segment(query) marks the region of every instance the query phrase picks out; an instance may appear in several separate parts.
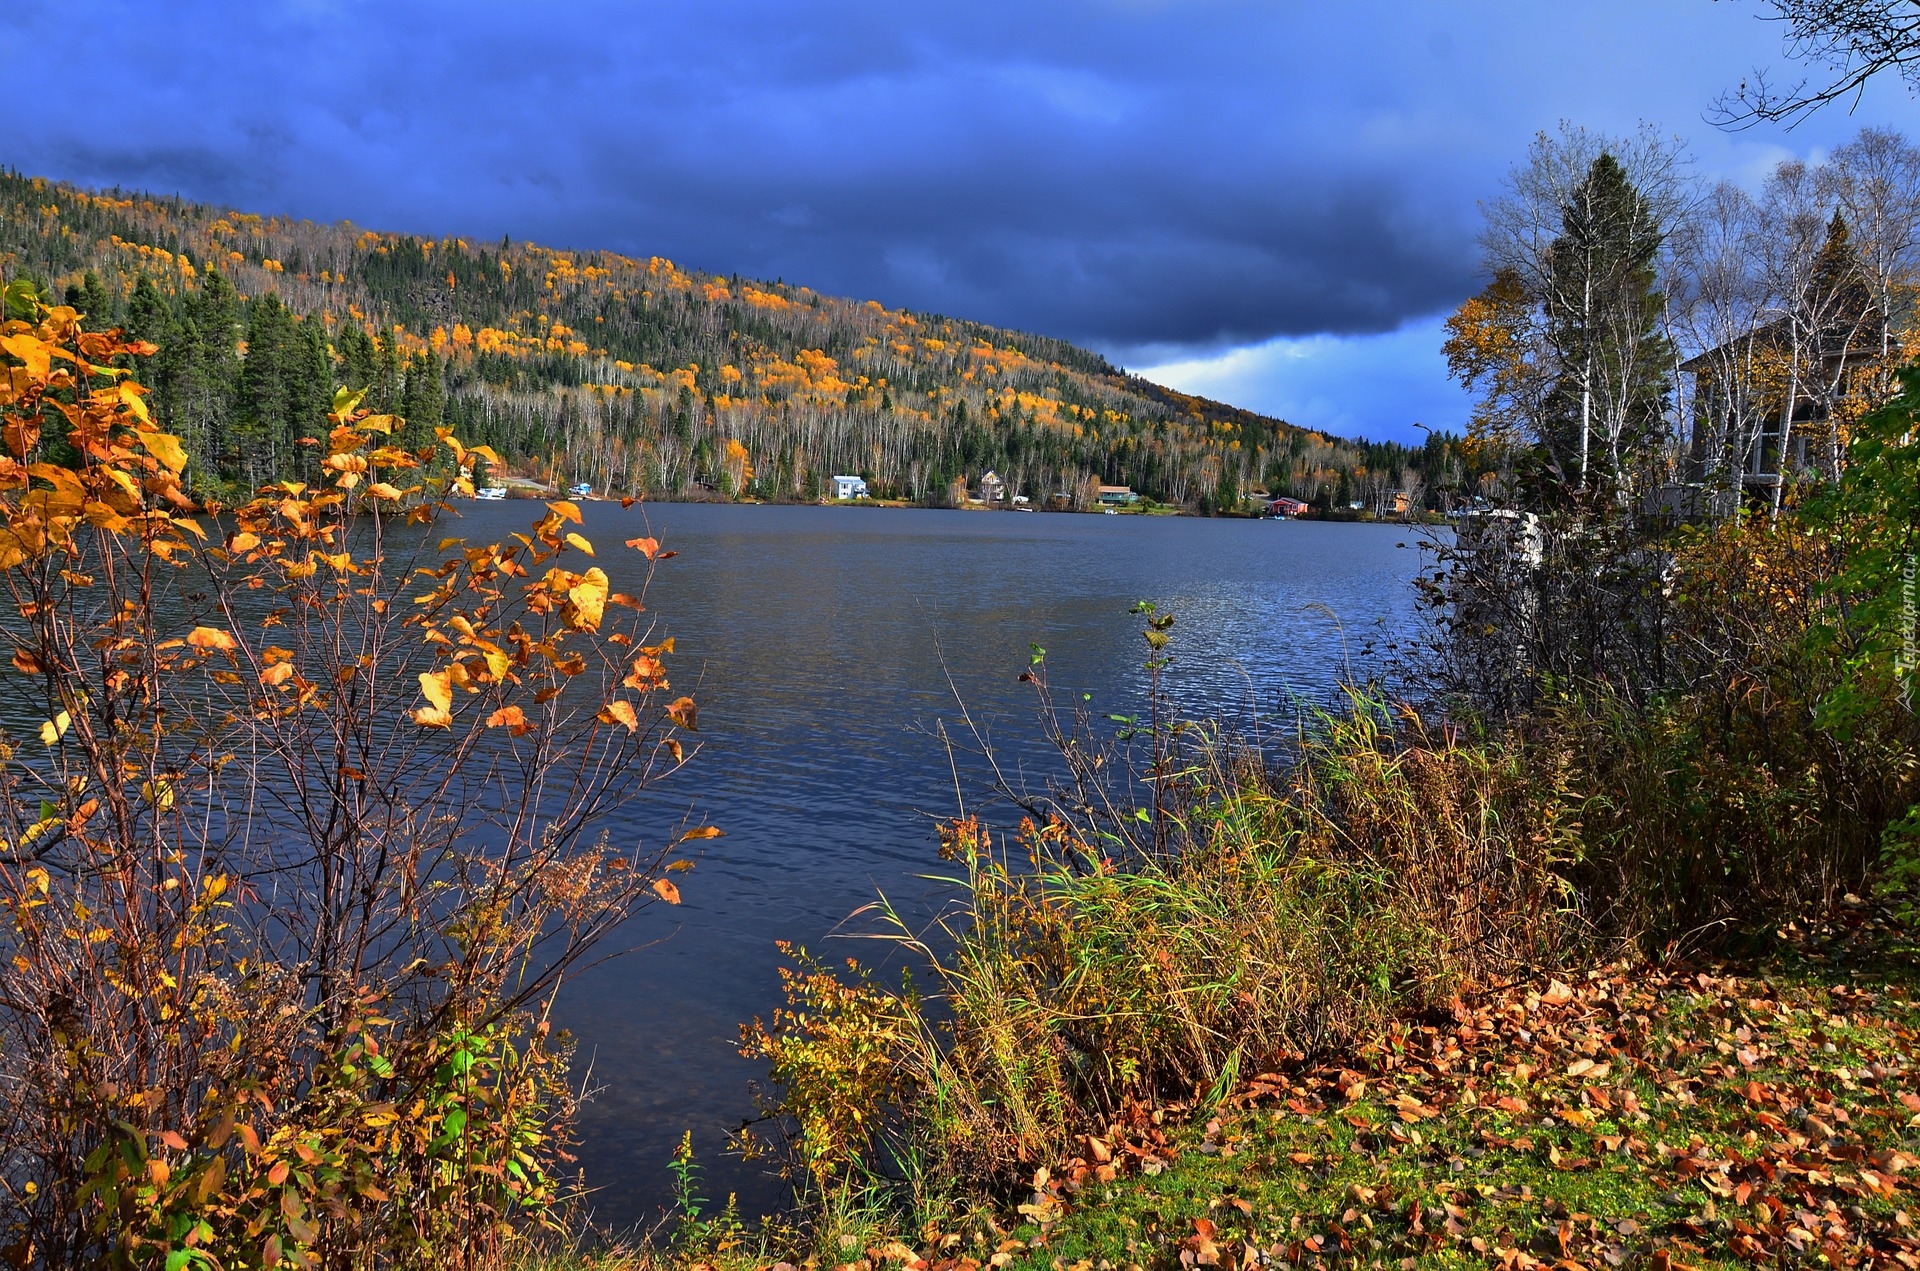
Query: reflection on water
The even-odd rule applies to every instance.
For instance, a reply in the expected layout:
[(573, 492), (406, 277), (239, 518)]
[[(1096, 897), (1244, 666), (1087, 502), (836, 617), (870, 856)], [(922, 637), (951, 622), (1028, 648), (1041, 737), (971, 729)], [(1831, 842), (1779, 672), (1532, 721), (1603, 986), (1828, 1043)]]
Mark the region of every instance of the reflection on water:
[[(1006, 760), (1037, 762), (1029, 688), (1016, 682), (1032, 643), (1045, 647), (1055, 691), (1092, 692), (1097, 712), (1137, 707), (1145, 647), (1129, 605), (1147, 598), (1177, 613), (1173, 686), (1193, 710), (1270, 717), (1294, 696), (1321, 697), (1349, 667), (1365, 674), (1368, 644), (1411, 613), (1410, 580), (1420, 566), (1415, 531), (1388, 526), (825, 508), (592, 504), (585, 524), (617, 591), (638, 589), (641, 560), (615, 545), (647, 526), (680, 556), (661, 565), (647, 599), (663, 633), (676, 638), (673, 687), (699, 697), (702, 748), (690, 767), (666, 787), (646, 793), (609, 825), (615, 846), (660, 842), (688, 814), (724, 827), (681, 884), (685, 905), (655, 908), (632, 924), (623, 943), (644, 947), (583, 974), (562, 994), (561, 1022), (575, 1031), (599, 1093), (584, 1114), (582, 1157), (601, 1220), (623, 1225), (656, 1218), (667, 1194), (666, 1162), (683, 1131), (692, 1129), (710, 1197), (736, 1192), (749, 1215), (781, 1205), (785, 1187), (723, 1154), (724, 1135), (752, 1110), (749, 1083), (758, 1073), (734, 1052), (736, 1026), (777, 1003), (775, 938), (812, 945), (878, 890), (923, 913), (936, 893), (920, 875), (936, 864), (931, 819), (955, 809), (954, 771), (933, 730), (957, 715), (957, 694)], [(458, 532), (477, 539), (525, 528), (532, 506), (472, 504)]]

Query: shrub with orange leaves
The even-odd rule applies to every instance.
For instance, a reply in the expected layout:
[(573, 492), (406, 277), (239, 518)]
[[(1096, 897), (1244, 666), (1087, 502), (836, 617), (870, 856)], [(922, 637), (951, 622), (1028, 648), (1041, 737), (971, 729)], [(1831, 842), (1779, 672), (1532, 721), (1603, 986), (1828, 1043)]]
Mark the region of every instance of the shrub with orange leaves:
[(335, 396), (314, 484), (281, 482), (233, 510), (197, 507), (186, 491), (187, 451), (153, 422), (130, 366), (156, 350), (9, 287), (0, 358), (0, 584), (12, 601), (0, 774), (0, 936), (9, 976), (0, 1014), (0, 1255), (16, 1265), (221, 1267), (487, 1264), (564, 1197), (568, 1042), (545, 1022), (562, 974), (637, 906), (678, 896), (661, 882), (671, 844), (640, 857), (615, 854), (593, 828), (609, 807), (682, 764), (692, 700), (666, 700), (665, 641), (646, 643), (641, 600), (613, 592), (573, 505), (558, 501), (503, 545), (433, 535), (471, 456), (447, 431), (417, 451), (395, 444), (401, 420), (367, 413), (347, 390)]

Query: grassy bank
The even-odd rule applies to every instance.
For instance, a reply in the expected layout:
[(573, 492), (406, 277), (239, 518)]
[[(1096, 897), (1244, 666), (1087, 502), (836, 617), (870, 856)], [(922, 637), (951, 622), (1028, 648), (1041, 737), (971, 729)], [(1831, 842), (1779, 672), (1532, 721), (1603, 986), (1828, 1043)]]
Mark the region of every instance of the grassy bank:
[[(1906, 1248), (1898, 1179), (1912, 1149), (1905, 1083), (1917, 1015), (1902, 921), (1866, 921), (1888, 825), (1913, 798), (1908, 726), (1868, 709), (1845, 737), (1798, 723), (1829, 690), (1816, 644), (1763, 648), (1736, 677), (1634, 704), (1600, 686), (1550, 695), (1520, 723), (1482, 733), (1359, 694), (1264, 755), (1181, 717), (1164, 701), (1114, 730), (1052, 705), (1040, 664), (1031, 669), (1063, 768), (1047, 786), (1000, 791), (1027, 814), (1009, 835), (957, 819), (942, 834), (957, 899), (936, 934), (891, 933), (924, 973), (897, 985), (855, 962), (836, 968), (795, 949), (786, 1010), (744, 1032), (745, 1052), (769, 1061), (780, 1098), (773, 1111), (812, 1225), (804, 1242), (762, 1251), (824, 1266), (882, 1262), (1080, 1268), (1353, 1260), (1685, 1266), (1720, 1257), (1883, 1261)], [(1683, 561), (1690, 603), (1738, 610), (1711, 594), (1730, 547), (1716, 539)], [(1825, 913), (1870, 929), (1835, 954), (1795, 926)], [(1144, 607), (1150, 672), (1163, 673), (1171, 620)], [(1785, 554), (1800, 540), (1765, 529), (1741, 551)]]
[(1911, 1172), (1920, 1161), (1920, 1001), (1913, 946), (1864, 904), (1842, 907), (1835, 923), (1816, 935), (1790, 931), (1779, 954), (1751, 962), (1622, 963), (1489, 991), (1389, 1023), (1367, 1043), (1243, 1078), (1216, 1101), (1136, 1103), (992, 1202), (983, 1189), (970, 1209), (916, 1225), (903, 1210), (840, 1203), (820, 1227), (718, 1243), (696, 1226), (681, 1247), (582, 1267), (697, 1263), (949, 1271), (1059, 1271), (1265, 1265), (1686, 1267), (1779, 1264), (1913, 1266), (1920, 1249)]
[(1123, 1126), (1047, 1176), (1021, 1209), (1021, 1225), (971, 1241), (976, 1261), (1013, 1267), (1313, 1264), (1666, 1266), (1784, 1262), (1909, 1265), (1920, 1250), (1909, 1171), (1920, 1156), (1913, 1064), (1920, 1014), (1912, 963), (1903, 957), (1860, 964), (1787, 959), (1754, 965), (1614, 968), (1461, 1003), (1444, 1018), (1405, 1022), (1346, 1061), (1255, 1078), (1224, 1106), (1171, 1127)]

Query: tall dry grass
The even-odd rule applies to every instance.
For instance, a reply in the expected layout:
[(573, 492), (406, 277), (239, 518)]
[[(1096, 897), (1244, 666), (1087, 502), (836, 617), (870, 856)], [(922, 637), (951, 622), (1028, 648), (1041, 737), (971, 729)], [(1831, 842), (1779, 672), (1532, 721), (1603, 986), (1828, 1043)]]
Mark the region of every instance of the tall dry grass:
[(1516, 752), (1457, 741), (1357, 694), (1343, 714), (1321, 714), (1302, 731), (1295, 761), (1276, 770), (1206, 729), (1187, 725), (1160, 763), (1152, 807), (1134, 813), (1138, 836), (1119, 836), (1092, 817), (1028, 817), (1007, 836), (962, 819), (945, 827), (942, 853), (960, 864), (953, 905), (930, 932), (914, 933), (884, 904), (877, 909), (932, 975), (927, 991), (889, 988), (855, 965), (845, 975), (809, 961), (788, 975), (789, 1009), (744, 1031), (745, 1050), (770, 1060), (814, 1187), (845, 1196), (849, 1180), (893, 1167), (923, 1186), (943, 1178), (1007, 1179), (1055, 1156), (1076, 1135), (1103, 1132), (1132, 1102), (1219, 1100), (1242, 1075), (1353, 1041), (1397, 1014), (1442, 1005), (1462, 990), (1552, 958), (1569, 935), (1556, 865), (1571, 848), (1559, 801), (1538, 786)]

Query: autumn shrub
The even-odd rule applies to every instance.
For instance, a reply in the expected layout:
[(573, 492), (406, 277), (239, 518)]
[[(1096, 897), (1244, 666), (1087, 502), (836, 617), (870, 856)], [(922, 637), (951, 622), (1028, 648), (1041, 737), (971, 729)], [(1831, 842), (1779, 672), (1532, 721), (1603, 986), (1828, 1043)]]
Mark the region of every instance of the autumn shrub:
[[(1146, 745), (1138, 766), (1093, 792), (1083, 782), (1124, 767), (1082, 738), (1062, 752), (1079, 772), (1003, 837), (967, 817), (944, 826), (942, 855), (960, 865), (953, 906), (929, 938), (879, 907), (931, 976), (924, 995), (910, 982), (895, 990), (856, 962), (841, 972), (804, 956), (786, 978), (789, 1008), (743, 1031), (743, 1051), (768, 1061), (816, 1196), (897, 1170), (923, 1189), (944, 1179), (1005, 1180), (1055, 1158), (1076, 1134), (1101, 1133), (1131, 1105), (1169, 1100), (1202, 1105), (1227, 1095), (1239, 1077), (1364, 1037), (1399, 1013), (1436, 1006), (1478, 983), (1553, 959), (1571, 937), (1557, 865), (1573, 849), (1561, 802), (1512, 751), (1464, 743), (1357, 694), (1343, 714), (1322, 713), (1303, 730), (1291, 761), (1277, 766), (1162, 708), (1124, 729)], [(1120, 785), (1142, 797), (1120, 802)]]
[(1881, 867), (1881, 840), (1919, 795), (1920, 732), (1887, 666), (1859, 658), (1861, 619), (1841, 575), (1849, 553), (1848, 530), (1814, 511), (1791, 508), (1783, 517), (1732, 522), (1674, 536), (1665, 573), (1666, 677), (1650, 691), (1630, 695), (1607, 681), (1566, 681), (1552, 687), (1519, 725), (1537, 759), (1558, 765), (1580, 829), (1578, 860), (1567, 874), (1591, 920), (1603, 930), (1642, 941), (1654, 953), (1675, 943), (1748, 942), (1872, 884)]
[(1752, 507), (1699, 527), (1579, 506), (1538, 520), (1496, 513), (1442, 545), (1421, 594), (1435, 625), (1408, 668), (1450, 715), (1504, 739), (1541, 768), (1541, 783), (1564, 788), (1581, 834), (1567, 878), (1596, 929), (1641, 942), (1652, 953), (1684, 944), (1748, 943), (1849, 893), (1918, 879), (1920, 736), (1914, 713), (1916, 535), (1920, 535), (1920, 448), (1913, 444), (1920, 392), (1913, 387), (1848, 426), (1848, 459), (1837, 477), (1790, 487), (1775, 510)]
[(1920, 364), (1899, 373), (1899, 393), (1859, 419), (1850, 432), (1845, 471), (1808, 509), (1806, 517), (1836, 545), (1838, 558), (1829, 592), (1832, 602), (1819, 646), (1839, 671), (1822, 699), (1820, 726), (1842, 745), (1874, 757), (1878, 787), (1895, 795), (1895, 804), (1877, 836), (1881, 885), (1897, 895), (1909, 923), (1920, 913), (1920, 791), (1915, 775), (1920, 763), (1915, 708), (1920, 701), (1920, 399)]
[(393, 443), (397, 419), (370, 415), (343, 389), (310, 449), (310, 480), (277, 483), (234, 509), (197, 508), (185, 491), (191, 455), (153, 423), (131, 368), (155, 350), (10, 288), (0, 357), (0, 582), (12, 603), (0, 631), (11, 650), (0, 751), (0, 953), (9, 969), (0, 1014), (0, 1242), (11, 1265), (57, 1267), (481, 1266), (502, 1261), (569, 1196), (567, 1040), (548, 1024), (555, 990), (578, 959), (643, 903), (678, 896), (663, 874), (672, 844), (622, 854), (594, 833), (603, 811), (681, 763), (691, 700), (666, 701), (665, 642), (647, 646), (639, 599), (613, 593), (570, 504), (548, 504), (528, 531), (500, 545), (435, 535), (475, 458), (445, 431), (420, 450)]

